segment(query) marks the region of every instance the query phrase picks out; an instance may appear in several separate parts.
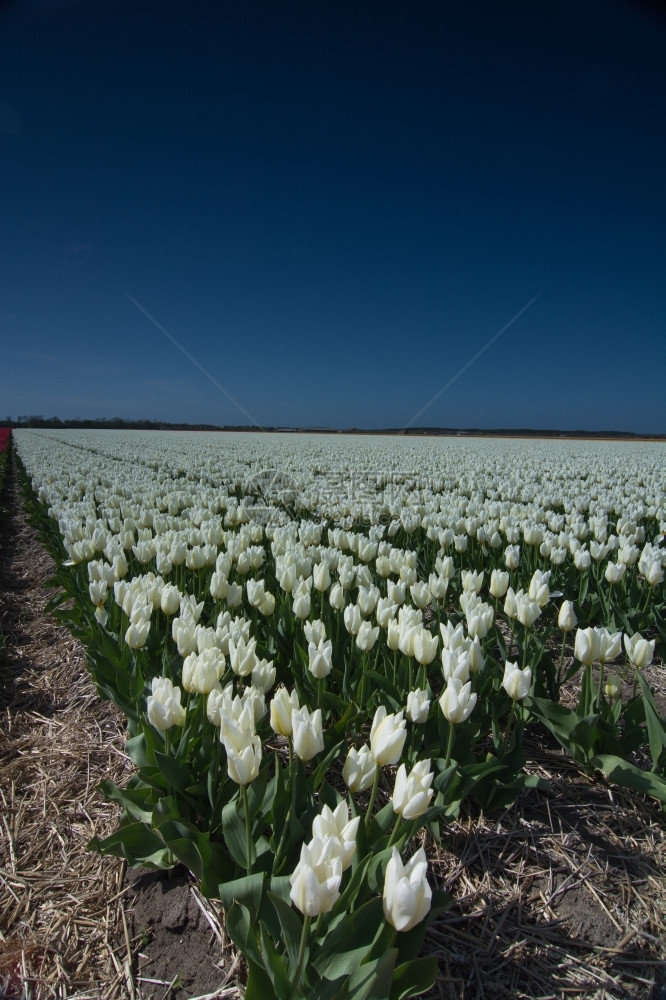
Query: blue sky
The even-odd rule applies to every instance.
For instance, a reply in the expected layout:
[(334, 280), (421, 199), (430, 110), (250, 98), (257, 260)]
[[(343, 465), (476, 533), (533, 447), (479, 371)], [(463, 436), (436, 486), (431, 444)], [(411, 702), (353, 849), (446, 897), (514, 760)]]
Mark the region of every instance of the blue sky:
[[(606, 0), (422, 2), (225, 2), (221, 0), (16, 0), (0, 5), (0, 335), (0, 415), (144, 418), (222, 424), (249, 423), (220, 385), (261, 425), (399, 427), (406, 425), (535, 295), (542, 293), (415, 421), (418, 426), (519, 427), (666, 432), (666, 22), (655, 5)], [(132, 303), (129, 294), (206, 370), (207, 376)]]

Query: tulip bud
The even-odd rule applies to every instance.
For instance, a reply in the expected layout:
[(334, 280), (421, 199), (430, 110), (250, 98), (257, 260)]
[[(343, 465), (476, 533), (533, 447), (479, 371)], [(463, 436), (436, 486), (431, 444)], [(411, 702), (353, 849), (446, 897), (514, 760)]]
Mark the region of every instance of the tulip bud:
[(622, 680), (618, 675), (612, 674), (605, 678), (604, 685), (604, 693), (609, 700), (613, 700), (621, 694), (622, 688)]
[(575, 614), (573, 602), (566, 600), (561, 605), (558, 616), (558, 626), (565, 634), (577, 626), (577, 618)]

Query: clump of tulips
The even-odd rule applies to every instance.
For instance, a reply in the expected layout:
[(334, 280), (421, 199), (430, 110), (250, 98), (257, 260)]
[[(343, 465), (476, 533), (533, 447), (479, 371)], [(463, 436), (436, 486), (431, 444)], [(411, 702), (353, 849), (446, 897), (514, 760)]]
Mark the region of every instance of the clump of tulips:
[[(441, 839), (464, 801), (487, 810), (507, 806), (523, 788), (544, 783), (526, 772), (522, 735), (529, 725), (544, 725), (582, 767), (666, 803), (666, 731), (644, 673), (664, 642), (664, 467), (649, 448), (642, 453), (567, 446), (556, 458), (533, 443), (432, 442), (351, 440), (278, 438), (280, 474), (256, 476), (270, 454), (261, 435), (220, 438), (151, 436), (140, 465), (133, 437), (96, 432), (32, 434), (21, 430), (15, 437), (33, 487), (33, 514), (58, 564), (54, 610), (87, 645), (89, 671), (100, 693), (125, 712), (135, 774), (124, 789), (105, 782), (102, 790), (123, 809), (118, 830), (92, 846), (156, 868), (183, 862), (226, 908), (229, 933), (248, 959), (248, 996), (341, 997), (416, 995), (429, 987), (437, 973), (434, 959), (415, 957), (426, 926), (446, 900), (431, 887), (425, 851), (413, 842), (417, 833)], [(579, 691), (575, 710), (560, 704), (560, 691), (574, 683)], [(650, 749), (651, 771), (636, 767), (631, 756), (639, 746)]]

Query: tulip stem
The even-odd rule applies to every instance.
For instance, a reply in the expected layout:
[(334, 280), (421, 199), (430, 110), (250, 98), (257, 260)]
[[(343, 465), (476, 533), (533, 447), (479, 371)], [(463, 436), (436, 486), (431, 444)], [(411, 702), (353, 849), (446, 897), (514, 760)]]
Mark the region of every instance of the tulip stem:
[(455, 724), (449, 721), (449, 729), (447, 742), (446, 755), (444, 770), (445, 770), (449, 767), (453, 745), (455, 729)]
[(377, 792), (380, 772), (380, 767), (376, 765), (375, 773), (368, 806), (366, 811), (365, 822), (366, 831), (368, 829), (372, 818), (372, 813)]
[(252, 867), (252, 856), (251, 849), (252, 845), (251, 830), (248, 799), (247, 794), (247, 785), (241, 785), (241, 793), (244, 805), (246, 834), (246, 850), (247, 874), (250, 875)]
[(558, 697), (559, 699), (559, 693), (561, 682), (561, 676), (562, 670), (565, 651), (566, 639), (566, 633), (564, 633), (563, 638), (561, 650), (561, 654), (558, 668), (556, 681)]
[(602, 700), (603, 683), (604, 673), (604, 663), (600, 661), (599, 666), (598, 682), (596, 703), (598, 710), (601, 706)]
[(296, 970), (294, 976), (292, 989), (290, 995), (290, 1000), (295, 996), (300, 987), (300, 982), (303, 969), (306, 948), (310, 930), (312, 917), (305, 915), (298, 952)]
[(517, 703), (514, 699), (512, 702), (510, 714), (507, 722), (507, 726), (499, 757), (500, 761), (502, 761), (508, 745), (511, 728), (514, 718)]
[(394, 843), (397, 838), (397, 834), (402, 822), (402, 818), (398, 813), (396, 821), (387, 844), (387, 847), (392, 847)]

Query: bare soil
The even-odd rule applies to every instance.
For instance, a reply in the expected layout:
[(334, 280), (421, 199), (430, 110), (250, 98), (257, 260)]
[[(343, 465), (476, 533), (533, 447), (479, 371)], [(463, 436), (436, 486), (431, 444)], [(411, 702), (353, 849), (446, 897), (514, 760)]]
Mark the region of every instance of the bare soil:
[[(243, 961), (228, 942), (219, 905), (201, 897), (188, 872), (179, 867), (172, 872), (127, 871), (119, 859), (99, 857), (85, 847), (92, 834), (107, 835), (117, 824), (118, 812), (95, 788), (105, 777), (121, 783), (132, 773), (124, 753), (123, 721), (113, 707), (99, 699), (86, 671), (84, 650), (44, 612), (52, 565), (25, 518), (11, 465), (0, 502), (0, 997), (165, 1000), (240, 998), (244, 979)], [(427, 846), (435, 881), (453, 896), (453, 905), (429, 928), (425, 951), (438, 955), (440, 976), (428, 998), (476, 1000), (594, 998), (601, 1000), (666, 1000), (666, 839), (662, 810), (654, 803), (588, 778), (544, 737), (527, 745), (530, 771), (550, 779), (549, 791), (525, 793), (500, 816), (467, 815), (451, 825), (441, 847)], [(663, 664), (655, 666), (655, 681), (663, 694)]]

